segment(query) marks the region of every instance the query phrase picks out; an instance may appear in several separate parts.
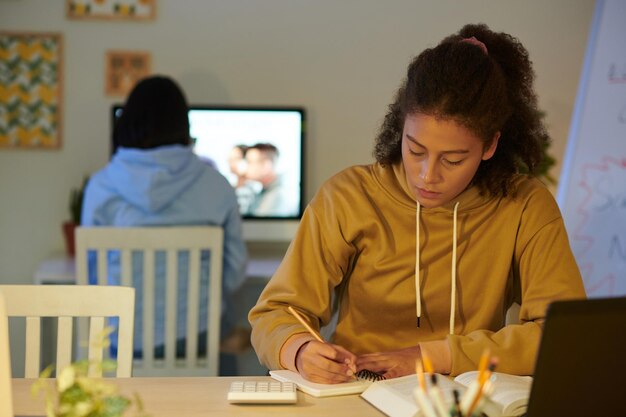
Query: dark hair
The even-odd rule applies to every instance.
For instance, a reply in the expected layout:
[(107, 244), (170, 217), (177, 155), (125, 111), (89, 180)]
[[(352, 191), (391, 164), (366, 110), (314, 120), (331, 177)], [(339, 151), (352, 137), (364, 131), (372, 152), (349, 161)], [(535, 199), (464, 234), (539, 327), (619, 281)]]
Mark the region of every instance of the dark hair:
[(177, 84), (170, 78), (162, 76), (153, 76), (144, 79), (137, 83), (131, 92), (114, 127), (114, 141), (116, 146), (145, 149), (174, 144), (189, 145), (191, 141), (189, 133), (188, 106), (183, 92)]
[(271, 159), (275, 163), (279, 155), (278, 148), (274, 145), (270, 143), (257, 143), (248, 147), (246, 152), (252, 149), (255, 149), (262, 153), (266, 158)]
[[(465, 25), (458, 33), (447, 37), (435, 47), (427, 49), (414, 59), (408, 67), (407, 78), (396, 93), (395, 101), (391, 104), (376, 139), (374, 154), (377, 161), (385, 166), (401, 160), (401, 143), (405, 117), (409, 114), (420, 113), (457, 122), (481, 138), (487, 147), (497, 131), (501, 132), (497, 149), (493, 157), (481, 163), (473, 179), (483, 193), (504, 196), (512, 192), (512, 182), (514, 174), (520, 172), (535, 174), (543, 156), (542, 150), (549, 141), (549, 137), (541, 119), (533, 86), (534, 72), (527, 51), (517, 39), (505, 33), (495, 33), (483, 24)], [(486, 52), (475, 42), (461, 41), (474, 37), (486, 46)]]

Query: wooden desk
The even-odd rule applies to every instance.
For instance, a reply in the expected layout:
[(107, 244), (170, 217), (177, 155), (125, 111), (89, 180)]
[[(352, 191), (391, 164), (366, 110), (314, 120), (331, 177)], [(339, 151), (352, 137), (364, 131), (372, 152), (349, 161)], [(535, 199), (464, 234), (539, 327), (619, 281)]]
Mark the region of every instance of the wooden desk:
[[(385, 416), (359, 396), (353, 395), (323, 398), (316, 398), (298, 391), (298, 403), (291, 405), (238, 405), (227, 403), (227, 393), (231, 382), (239, 380), (270, 380), (270, 377), (203, 377), (173, 378), (115, 378), (109, 379), (119, 387), (120, 392), (130, 396), (136, 392), (143, 400), (146, 413), (153, 417), (196, 417), (233, 415), (234, 416), (268, 416), (272, 417), (287, 416), (357, 416), (362, 417), (375, 416)], [(15, 416), (45, 416), (43, 396), (33, 400), (29, 390), (34, 380), (17, 378), (12, 381)]]

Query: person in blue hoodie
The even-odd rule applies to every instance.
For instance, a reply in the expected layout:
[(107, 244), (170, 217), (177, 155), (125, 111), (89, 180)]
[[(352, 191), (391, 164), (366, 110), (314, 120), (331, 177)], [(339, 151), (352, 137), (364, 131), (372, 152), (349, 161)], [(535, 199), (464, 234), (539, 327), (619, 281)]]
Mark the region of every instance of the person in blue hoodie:
[[(242, 236), (241, 218), (234, 190), (225, 177), (209, 165), (203, 162), (193, 153), (189, 131), (188, 108), (184, 93), (170, 77), (152, 76), (140, 81), (131, 92), (114, 127), (114, 141), (116, 150), (110, 162), (102, 169), (91, 176), (85, 191), (82, 213), (82, 226), (107, 226), (124, 227), (178, 225), (218, 225), (224, 229), (223, 274), (222, 337), (226, 335), (233, 325), (230, 297), (241, 285), (245, 278), (246, 248)], [(157, 255), (155, 353), (156, 357), (163, 356), (164, 334), (165, 282), (164, 276), (165, 258)], [(181, 279), (178, 288), (178, 305), (184, 306), (178, 313), (178, 337), (177, 356), (184, 353), (184, 341), (186, 280)], [(140, 290), (137, 294), (134, 344), (135, 356), (140, 356), (142, 351), (142, 295)], [(205, 295), (201, 300), (199, 354), (206, 353), (206, 320), (208, 299)], [(119, 253), (111, 252), (109, 256), (109, 284), (119, 284)], [(133, 285), (140, 289), (141, 262), (133, 261)], [(201, 286), (208, 286), (208, 262), (203, 261)], [(90, 262), (90, 271), (95, 272), (95, 257)], [(179, 270), (179, 276), (186, 277), (187, 271)]]

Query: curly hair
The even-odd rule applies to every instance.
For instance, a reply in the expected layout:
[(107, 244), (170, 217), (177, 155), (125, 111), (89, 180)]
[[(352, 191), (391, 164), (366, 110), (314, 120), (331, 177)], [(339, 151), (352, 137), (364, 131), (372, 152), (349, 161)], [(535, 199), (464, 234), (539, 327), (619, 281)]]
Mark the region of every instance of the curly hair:
[[(435, 47), (427, 49), (414, 59), (408, 67), (406, 79), (398, 90), (378, 133), (373, 154), (379, 164), (388, 165), (401, 160), (401, 144), (405, 117), (410, 114), (419, 113), (457, 122), (481, 138), (487, 148), (497, 131), (501, 133), (497, 149), (493, 157), (481, 162), (473, 180), (483, 193), (502, 196), (512, 193), (512, 183), (514, 175), (519, 172), (535, 175), (543, 157), (543, 150), (550, 140), (542, 120), (533, 86), (534, 72), (527, 51), (517, 39), (508, 34), (492, 32), (485, 24), (465, 25), (458, 33), (448, 36)], [(474, 42), (462, 42), (473, 37), (486, 45), (487, 53)]]

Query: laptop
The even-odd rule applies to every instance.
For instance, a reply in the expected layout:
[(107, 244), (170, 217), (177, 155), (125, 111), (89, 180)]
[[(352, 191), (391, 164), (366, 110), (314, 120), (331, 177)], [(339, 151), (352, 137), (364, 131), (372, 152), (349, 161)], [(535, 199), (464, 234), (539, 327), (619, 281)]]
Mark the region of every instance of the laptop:
[(603, 298), (554, 302), (549, 306), (544, 327), (528, 404), (526, 417), (626, 416), (626, 297), (619, 298)]

